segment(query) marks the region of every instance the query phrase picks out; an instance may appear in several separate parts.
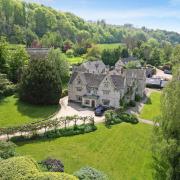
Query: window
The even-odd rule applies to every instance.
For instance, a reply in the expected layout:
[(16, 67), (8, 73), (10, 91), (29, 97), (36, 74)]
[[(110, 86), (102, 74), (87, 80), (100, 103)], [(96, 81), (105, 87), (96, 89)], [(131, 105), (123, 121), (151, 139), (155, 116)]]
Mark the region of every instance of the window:
[(110, 100), (104, 99), (103, 98), (102, 102), (104, 106), (109, 106), (110, 102)]
[(82, 92), (82, 87), (76, 87), (76, 90), (80, 92), (81, 90)]
[(109, 83), (108, 82), (104, 82), (104, 87), (108, 88), (109, 87)]
[(82, 101), (82, 97), (80, 96), (76, 96), (77, 101), (83, 102)]
[(90, 103), (90, 100), (85, 100), (84, 104), (85, 103), (87, 105), (91, 104)]
[(77, 84), (81, 84), (81, 80), (78, 76), (77, 83)]
[(103, 93), (105, 95), (109, 95), (110, 91), (104, 90)]

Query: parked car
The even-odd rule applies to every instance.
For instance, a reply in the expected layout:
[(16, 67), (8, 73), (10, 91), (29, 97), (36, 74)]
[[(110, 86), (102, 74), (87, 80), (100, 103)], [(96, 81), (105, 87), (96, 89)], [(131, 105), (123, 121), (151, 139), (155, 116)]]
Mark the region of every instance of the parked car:
[(106, 110), (106, 107), (105, 107), (101, 105), (100, 105), (96, 107), (95, 110), (95, 115), (98, 116), (102, 116)]
[(164, 73), (167, 74), (172, 74), (172, 71), (166, 69), (165, 71), (164, 69)]

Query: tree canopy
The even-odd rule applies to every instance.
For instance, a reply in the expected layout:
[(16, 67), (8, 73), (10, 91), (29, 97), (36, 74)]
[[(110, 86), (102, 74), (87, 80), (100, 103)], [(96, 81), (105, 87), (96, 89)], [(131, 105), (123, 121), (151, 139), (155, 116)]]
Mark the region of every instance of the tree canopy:
[(53, 62), (50, 58), (44, 57), (46, 58), (35, 59), (31, 60), (26, 68), (24, 69), (22, 77), (20, 83), (20, 98), (23, 100), (33, 104), (58, 104), (61, 96), (62, 90), (61, 75), (60, 77), (61, 72), (61, 68), (59, 65), (59, 61), (56, 61), (56, 57), (54, 61)]
[(173, 180), (179, 179), (180, 175), (180, 170), (179, 172), (180, 166), (180, 125), (179, 121), (180, 117), (180, 113), (179, 109), (180, 105), (180, 64), (178, 64), (173, 75), (173, 79), (167, 86), (164, 90), (163, 93), (162, 97), (161, 108), (162, 114), (159, 120), (160, 120), (160, 126), (155, 128), (154, 135), (153, 151), (154, 167), (154, 178), (159, 180), (170, 179), (175, 179)]
[(149, 39), (149, 43), (152, 45), (157, 45), (157, 42), (167, 41), (173, 44), (177, 44), (180, 43), (180, 36), (178, 33), (165, 31), (161, 30), (154, 30), (148, 29), (144, 27), (140, 28), (136, 28), (131, 25), (126, 24), (122, 26), (109, 25), (103, 20), (95, 22), (88, 22), (77, 16), (71, 13), (67, 12), (57, 11), (49, 7), (33, 3), (28, 3), (24, 1), (18, 0), (0, 0), (0, 36), (6, 36), (9, 42), (14, 43), (19, 43), (26, 44), (30, 46), (34, 40), (42, 41), (41, 42), (43, 46), (55, 46), (61, 47), (63, 41), (70, 40), (74, 43), (80, 44), (84, 44), (87, 40), (96, 43), (120, 43), (126, 42), (129, 49), (134, 48), (140, 41), (145, 42)]

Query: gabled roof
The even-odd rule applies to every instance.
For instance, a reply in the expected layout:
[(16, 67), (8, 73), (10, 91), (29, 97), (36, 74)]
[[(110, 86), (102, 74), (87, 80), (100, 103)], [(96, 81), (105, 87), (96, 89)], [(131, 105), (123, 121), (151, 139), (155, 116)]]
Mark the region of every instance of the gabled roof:
[(111, 78), (114, 85), (118, 90), (120, 89), (124, 89), (125, 87), (125, 82), (124, 84), (125, 78), (125, 77), (118, 75), (111, 75)]
[(86, 82), (89, 87), (99, 87), (100, 84), (105, 77), (107, 75), (101, 74), (97, 74), (87, 73), (82, 74), (84, 75), (85, 79)]
[(124, 64), (128, 64), (126, 63), (133, 61), (138, 61), (138, 59), (136, 57), (130, 56), (126, 58), (122, 58), (121, 60)]
[(95, 70), (100, 67), (104, 67), (105, 69), (105, 64), (101, 61), (103, 60), (99, 60), (95, 61), (89, 61), (85, 62), (80, 66), (83, 68), (88, 69), (86, 70), (91, 69), (95, 69)]
[(70, 78), (69, 83), (70, 84), (72, 84), (76, 77), (77, 77), (78, 73), (79, 72), (73, 72)]

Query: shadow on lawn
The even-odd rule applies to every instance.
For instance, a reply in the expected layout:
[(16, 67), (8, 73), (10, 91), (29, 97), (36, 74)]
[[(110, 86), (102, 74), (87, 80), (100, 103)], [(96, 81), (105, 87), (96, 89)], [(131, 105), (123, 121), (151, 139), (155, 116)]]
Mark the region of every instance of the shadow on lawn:
[(9, 101), (5, 98), (7, 97), (0, 97), (0, 105), (3, 105), (7, 103)]
[(27, 116), (31, 118), (38, 119), (40, 118), (43, 119), (48, 117), (57, 111), (58, 107), (58, 105), (47, 105), (49, 106), (45, 105), (44, 106), (42, 105), (33, 105), (22, 101), (18, 99), (17, 99), (16, 103), (15, 103), (17, 107), (17, 110), (23, 115)]
[(149, 97), (147, 97), (146, 105), (147, 104), (152, 104), (151, 98)]

